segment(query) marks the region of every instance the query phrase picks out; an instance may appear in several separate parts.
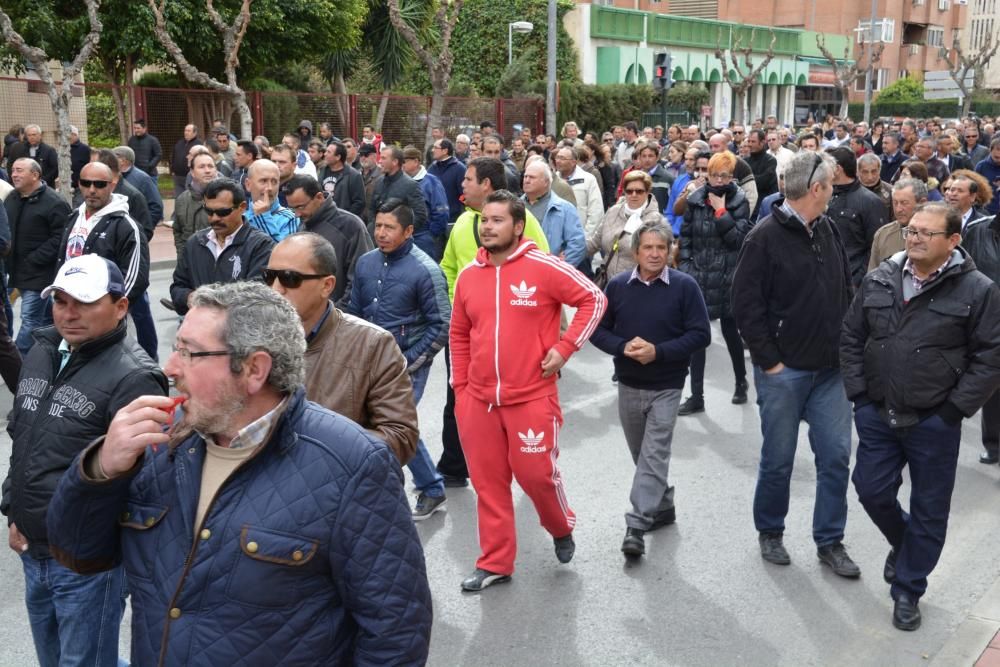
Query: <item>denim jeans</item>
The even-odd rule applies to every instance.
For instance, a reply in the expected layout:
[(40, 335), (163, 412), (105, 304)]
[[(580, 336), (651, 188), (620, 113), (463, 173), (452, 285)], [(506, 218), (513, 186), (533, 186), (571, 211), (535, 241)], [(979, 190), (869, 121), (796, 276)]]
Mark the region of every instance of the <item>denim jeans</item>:
[[(869, 516), (883, 534), (896, 553), (896, 576), (891, 586), (891, 594), (894, 600), (903, 592), (918, 599), (926, 590), (928, 576), (937, 564), (944, 545), (956, 474), (961, 435), (961, 423), (949, 424), (936, 415), (925, 418), (913, 427), (894, 430), (883, 420), (874, 404), (868, 404), (858, 409), (854, 415), (859, 441), (853, 480), (859, 499)], [(903, 510), (897, 498), (902, 481), (902, 470), (905, 465), (909, 468), (910, 487), (909, 512)]]
[(754, 375), (763, 439), (758, 475), (753, 504), (753, 512), (756, 529), (761, 532), (782, 533), (789, 504), (790, 485), (800, 421), (805, 420), (809, 426), (808, 437), (814, 455), (816, 470), (816, 491), (813, 518), (813, 538), (818, 547), (827, 546), (842, 540), (847, 519), (847, 491), (851, 450), (851, 410), (838, 369), (811, 371), (787, 368), (771, 376), (755, 364)]
[[(421, 437), (417, 443), (416, 452), (413, 458), (407, 465), (413, 477), (414, 486), (420, 491), (431, 497), (440, 497), (445, 495), (443, 478), (436, 469), (433, 461)], [(429, 374), (432, 363), (428, 362), (418, 370), (410, 374), (411, 381), (413, 386), (413, 396), (415, 405), (420, 402)]]
[(119, 628), (124, 610), (127, 593), (124, 570), (120, 567), (94, 575), (80, 575), (64, 567), (52, 558), (35, 559), (24, 553), (21, 557), (25, 576), (26, 602), (32, 634), (40, 667), (66, 667), (70, 665), (118, 665)]
[(129, 311), (136, 329), (136, 335), (139, 345), (143, 348), (153, 361), (158, 361), (158, 341), (155, 324), (150, 308), (148, 293), (143, 293), (142, 297), (129, 304)]
[(51, 305), (51, 299), (42, 299), (39, 291), (26, 290), (20, 292), (21, 306), (21, 321), (16, 335), (15, 344), (23, 357), (27, 355), (33, 344), (32, 332), (36, 329), (53, 324)]

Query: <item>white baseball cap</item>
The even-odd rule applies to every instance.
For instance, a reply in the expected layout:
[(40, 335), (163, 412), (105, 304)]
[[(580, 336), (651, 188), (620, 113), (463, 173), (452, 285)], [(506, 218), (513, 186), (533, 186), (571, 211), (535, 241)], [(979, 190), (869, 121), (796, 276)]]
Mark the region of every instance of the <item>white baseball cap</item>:
[(116, 264), (96, 254), (85, 254), (66, 261), (59, 270), (54, 282), (40, 293), (42, 298), (48, 298), (55, 289), (63, 292), (83, 303), (94, 303), (107, 294), (125, 295), (123, 275)]

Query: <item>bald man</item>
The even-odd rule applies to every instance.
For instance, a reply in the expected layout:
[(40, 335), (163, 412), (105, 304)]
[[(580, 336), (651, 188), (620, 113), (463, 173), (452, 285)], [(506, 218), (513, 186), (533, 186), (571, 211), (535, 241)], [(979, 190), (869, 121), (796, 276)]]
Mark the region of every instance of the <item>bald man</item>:
[(267, 158), (254, 161), (249, 168), (246, 185), (250, 192), (252, 203), (244, 215), (249, 225), (269, 235), (276, 243), (298, 230), (299, 220), (291, 210), (282, 206), (278, 200), (280, 175), (279, 167)]
[(149, 251), (146, 238), (140, 225), (129, 215), (127, 197), (112, 193), (114, 175), (108, 166), (99, 162), (90, 162), (80, 172), (79, 186), (84, 202), (71, 214), (62, 236), (58, 263), (59, 267), (65, 261), (84, 254), (96, 254), (115, 263), (119, 268), (124, 278), (124, 291), (130, 302), (139, 299), (148, 287), (149, 279)]

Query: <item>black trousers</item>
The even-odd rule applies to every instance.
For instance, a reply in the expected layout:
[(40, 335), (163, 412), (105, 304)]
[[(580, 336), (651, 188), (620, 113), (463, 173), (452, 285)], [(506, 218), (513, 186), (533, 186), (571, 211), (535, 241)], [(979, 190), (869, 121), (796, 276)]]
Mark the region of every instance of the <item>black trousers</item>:
[(449, 380), (447, 387), (446, 403), (443, 412), (442, 442), (443, 448), (442, 454), (436, 467), (439, 473), (452, 477), (463, 478), (468, 478), (468, 469), (458, 433), (457, 422), (455, 416), (455, 395), (450, 382), (450, 357), (449, 348), (446, 344), (444, 351)]
[(983, 447), (988, 453), (997, 454), (1000, 450), (1000, 391), (996, 391), (983, 406), (981, 412), (981, 426)]
[(0, 308), (0, 376), (12, 394), (16, 394), (22, 362), (21, 356), (14, 343), (9, 331), (9, 326), (4, 310)]
[[(742, 341), (734, 318), (730, 316), (720, 318), (721, 329), (732, 363), (736, 382), (745, 381), (746, 377), (746, 371)], [(693, 396), (703, 396), (704, 378), (704, 372), (706, 361), (706, 349), (702, 349), (692, 355), (690, 368), (691, 372), (691, 387)]]

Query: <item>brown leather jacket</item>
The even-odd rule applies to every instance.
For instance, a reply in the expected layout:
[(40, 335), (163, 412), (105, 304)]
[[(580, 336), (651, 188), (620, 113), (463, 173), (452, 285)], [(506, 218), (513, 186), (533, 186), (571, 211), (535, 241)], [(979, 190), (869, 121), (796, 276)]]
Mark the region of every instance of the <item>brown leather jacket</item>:
[(306, 354), (306, 398), (354, 421), (387, 443), (403, 466), (414, 456), (419, 433), (417, 413), (413, 398), (413, 392), (404, 357), (392, 335), (383, 329), (366, 321), (344, 313), (334, 307), (316, 334), (308, 343)]

